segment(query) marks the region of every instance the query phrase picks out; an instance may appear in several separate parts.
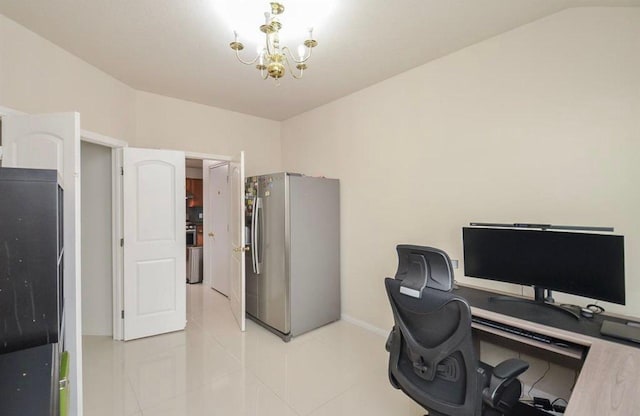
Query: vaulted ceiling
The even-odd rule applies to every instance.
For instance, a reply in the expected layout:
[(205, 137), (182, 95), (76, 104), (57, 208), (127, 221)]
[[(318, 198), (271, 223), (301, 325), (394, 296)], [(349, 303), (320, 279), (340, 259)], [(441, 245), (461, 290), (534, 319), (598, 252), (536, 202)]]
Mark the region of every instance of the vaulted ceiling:
[[(224, 12), (229, 4), (241, 5), (240, 10), (251, 21), (258, 21), (252, 33), (243, 27), (240, 36), (247, 41), (247, 57), (256, 53), (251, 38), (257, 35), (262, 14), (270, 8), (266, 0), (0, 0), (0, 12), (116, 78), (137, 89), (276, 120), (287, 119), (400, 73), (460, 49), (569, 7), (592, 6), (640, 6), (640, 0), (313, 0), (284, 0), (283, 32), (306, 19), (305, 12), (309, 12), (319, 45), (315, 50), (303, 80), (284, 78), (277, 87), (272, 80), (263, 81), (255, 68), (238, 63), (228, 43), (233, 40), (232, 27), (240, 24)], [(296, 18), (287, 22), (287, 12)]]

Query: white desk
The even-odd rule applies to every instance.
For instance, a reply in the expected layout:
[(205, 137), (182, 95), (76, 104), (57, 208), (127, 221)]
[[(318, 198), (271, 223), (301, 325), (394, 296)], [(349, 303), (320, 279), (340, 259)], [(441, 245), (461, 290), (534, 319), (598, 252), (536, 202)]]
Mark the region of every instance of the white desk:
[[(463, 290), (486, 289), (463, 286), (456, 294), (467, 298), (471, 306), (472, 316), (486, 319), (545, 335), (582, 346), (587, 347), (588, 351), (565, 413), (566, 416), (627, 416), (640, 415), (640, 345), (637, 347), (625, 345), (603, 339), (517, 318), (475, 306), (473, 301), (464, 295)], [(556, 353), (579, 359), (580, 355), (579, 349), (566, 349), (506, 333), (474, 324), (474, 328)]]

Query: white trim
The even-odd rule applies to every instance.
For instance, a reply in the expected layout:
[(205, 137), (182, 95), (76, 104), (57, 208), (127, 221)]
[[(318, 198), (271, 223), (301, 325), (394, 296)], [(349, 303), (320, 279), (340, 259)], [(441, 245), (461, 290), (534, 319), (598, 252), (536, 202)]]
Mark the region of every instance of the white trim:
[(227, 161), (213, 160), (208, 160), (208, 159), (204, 161), (208, 161), (213, 163), (207, 167), (210, 168), (218, 168), (225, 165), (229, 165), (229, 162)]
[(122, 165), (122, 148), (112, 148), (112, 244), (113, 290), (112, 302), (113, 332), (113, 339), (120, 341), (124, 339), (124, 327), (121, 312), (124, 308), (123, 291), (123, 247), (120, 246), (120, 240), (123, 234), (123, 224), (122, 217), (123, 213), (122, 186), (122, 175), (120, 174)]
[(385, 338), (389, 336), (390, 330), (385, 330), (377, 327), (364, 321), (355, 318), (349, 315), (345, 314), (341, 314), (341, 319), (371, 332), (381, 336)]
[(124, 147), (128, 147), (128, 143), (125, 141), (117, 139), (104, 135), (85, 130), (81, 130), (81, 140), (87, 142), (96, 144), (112, 148)]
[(184, 151), (186, 159), (190, 159), (214, 160), (225, 162), (232, 161), (232, 157), (225, 155), (218, 155), (195, 152)]
[(16, 110), (6, 107), (0, 106), (0, 116), (15, 115), (25, 115), (28, 114), (17, 110)]
[[(81, 140), (84, 141), (101, 145), (108, 147), (128, 147), (128, 142), (121, 140), (112, 138), (108, 136), (93, 132), (85, 130), (81, 130), (80, 133)], [(26, 115), (30, 113), (28, 113), (13, 109), (8, 107), (0, 106), (0, 116), (17, 115)]]

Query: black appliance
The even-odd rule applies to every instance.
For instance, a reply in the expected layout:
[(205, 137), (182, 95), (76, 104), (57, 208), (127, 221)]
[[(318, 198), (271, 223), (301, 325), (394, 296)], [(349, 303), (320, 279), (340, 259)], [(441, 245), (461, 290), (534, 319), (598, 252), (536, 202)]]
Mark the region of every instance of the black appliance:
[(194, 225), (190, 224), (186, 225), (186, 245), (187, 247), (196, 246), (197, 244), (197, 227)]
[(59, 413), (58, 399), (60, 390), (58, 373), (60, 352), (63, 348), (64, 328), (63, 321), (63, 225), (62, 221), (63, 193), (56, 170), (0, 168), (0, 398), (0, 413), (4, 416), (32, 414), (45, 415)]
[(621, 304), (625, 304), (624, 237), (620, 235), (530, 230), (463, 227), (464, 267), (467, 276), (532, 286), (536, 289), (537, 295), (547, 289)]

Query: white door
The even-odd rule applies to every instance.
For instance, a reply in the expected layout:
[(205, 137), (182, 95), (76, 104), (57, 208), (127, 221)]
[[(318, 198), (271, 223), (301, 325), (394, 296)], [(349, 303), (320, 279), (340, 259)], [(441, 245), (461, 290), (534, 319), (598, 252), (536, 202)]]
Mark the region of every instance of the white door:
[(204, 269), (205, 277), (204, 282), (210, 287), (227, 296), (229, 295), (229, 267), (230, 261), (229, 220), (228, 216), (229, 208), (229, 164), (205, 160), (203, 172), (204, 204)]
[(129, 340), (184, 329), (186, 324), (186, 269), (185, 200), (185, 153), (176, 151), (124, 148), (122, 157), (123, 163), (123, 261), (124, 339)]
[(245, 191), (244, 186), (244, 151), (238, 155), (234, 156), (229, 166), (230, 207), (229, 216), (230, 242), (230, 284), (229, 299), (232, 312), (240, 327), (241, 331), (245, 331), (245, 264), (244, 258), (245, 254), (245, 214), (244, 195)]
[(59, 113), (53, 114), (14, 116), (3, 117), (2, 122), (3, 167), (53, 169), (58, 171), (58, 177), (64, 191), (63, 197), (64, 247), (64, 304), (65, 348), (70, 354), (70, 371), (69, 378), (71, 396), (69, 414), (82, 416), (82, 366), (81, 311), (80, 246), (81, 240), (80, 217), (80, 117), (78, 113)]

